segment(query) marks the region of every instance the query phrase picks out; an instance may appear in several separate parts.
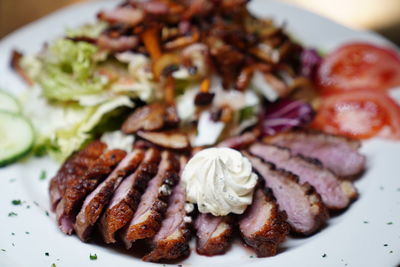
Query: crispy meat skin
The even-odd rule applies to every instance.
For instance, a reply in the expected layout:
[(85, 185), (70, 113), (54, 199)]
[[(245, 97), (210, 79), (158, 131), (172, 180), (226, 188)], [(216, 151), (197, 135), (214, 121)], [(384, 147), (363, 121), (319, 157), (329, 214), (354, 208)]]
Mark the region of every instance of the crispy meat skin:
[(124, 177), (135, 170), (142, 160), (144, 155), (143, 150), (135, 150), (126, 156), (103, 182), (86, 198), (82, 207), (76, 218), (76, 221), (74, 227), (76, 233), (82, 241), (87, 241), (94, 225), (99, 218), (104, 208), (108, 203), (112, 195)]
[(143, 161), (136, 170), (136, 171), (126, 178), (119, 186), (116, 190), (100, 221), (99, 228), (103, 238), (106, 243), (112, 243), (116, 242), (114, 235), (120, 229), (126, 225), (132, 218), (140, 200), (141, 195), (145, 189), (149, 180), (157, 173), (158, 167), (160, 160), (160, 151), (155, 148), (151, 148), (146, 151), (145, 157)]
[(194, 225), (197, 232), (196, 235), (197, 236), (196, 249), (199, 254), (210, 256), (216, 255), (223, 254), (230, 248), (231, 244), (231, 239), (233, 231), (232, 218), (230, 215), (217, 217), (210, 214), (200, 214), (196, 219)]
[(121, 234), (126, 246), (129, 248), (132, 242), (139, 239), (150, 238), (154, 236), (157, 233), (161, 226), (161, 222), (164, 216), (165, 211), (167, 207), (167, 203), (169, 195), (163, 192), (162, 188), (164, 185), (167, 189), (178, 181), (179, 163), (174, 153), (167, 151), (163, 151), (160, 166), (157, 175), (150, 181), (145, 193), (142, 195), (141, 200), (134, 216), (129, 224)]
[(302, 183), (307, 182), (313, 186), (321, 196), (324, 203), (329, 209), (342, 209), (348, 207), (352, 200), (358, 196), (355, 188), (350, 181), (345, 181), (338, 179), (338, 177), (321, 165), (302, 156), (296, 156), (292, 155), (290, 149), (282, 148), (272, 145), (268, 145), (257, 143), (252, 145), (249, 149), (250, 152), (266, 161), (268, 161), (274, 164), (279, 168), (289, 171), (297, 175)]
[(71, 180), (76, 179), (84, 174), (96, 160), (103, 153), (106, 148), (106, 144), (105, 144), (100, 141), (94, 141), (88, 145), (80, 151), (75, 153), (68, 158), (63, 164), (55, 176), (51, 179), (49, 188), (51, 209), (55, 211), (58, 203), (64, 194), (65, 192), (66, 184)]
[(361, 145), (359, 141), (343, 137), (331, 135), (314, 131), (297, 130), (279, 134), (274, 136), (264, 138), (264, 142), (270, 143), (281, 146), (290, 148), (293, 154), (301, 154), (308, 157), (318, 159), (326, 167), (331, 170), (337, 175), (341, 177), (350, 179), (358, 176), (365, 168), (365, 157), (358, 152)]
[[(188, 225), (185, 221), (186, 211), (185, 212), (186, 196), (186, 192), (182, 181), (174, 188), (168, 204), (168, 207), (165, 218), (162, 223), (161, 228), (151, 241), (153, 250), (142, 258), (145, 261), (151, 261), (156, 262), (162, 260), (171, 260), (189, 255), (190, 251), (189, 245), (190, 231)], [(187, 160), (185, 157), (181, 157), (180, 163), (180, 174), (182, 172)]]
[(312, 234), (320, 228), (328, 218), (328, 212), (326, 207), (323, 203), (319, 194), (308, 183), (300, 184), (297, 176), (281, 169), (276, 169), (273, 164), (265, 162), (258, 158), (253, 156), (246, 152), (242, 152), (248, 157), (254, 168), (266, 182), (266, 186), (270, 188), (276, 198), (280, 208), (286, 212), (288, 217), (288, 221), (290, 224), (293, 231), (300, 234), (307, 235)]
[(107, 177), (118, 163), (126, 156), (126, 152), (121, 150), (110, 150), (101, 155), (91, 167), (91, 168), (86, 171), (85, 174), (67, 182), (67, 186), (63, 197), (57, 206), (56, 213), (58, 222), (62, 231), (67, 234), (71, 234), (73, 230), (73, 225), (77, 211), (82, 203), (85, 197), (96, 188), (100, 181)]
[(257, 189), (254, 194), (253, 203), (240, 218), (239, 223), (239, 228), (243, 239), (247, 245), (253, 247), (258, 257), (263, 257), (272, 256), (276, 254), (279, 246), (286, 238), (289, 232), (290, 228), (289, 224), (286, 222), (287, 216), (284, 211), (280, 211), (278, 206), (270, 191), (265, 192), (265, 190)]

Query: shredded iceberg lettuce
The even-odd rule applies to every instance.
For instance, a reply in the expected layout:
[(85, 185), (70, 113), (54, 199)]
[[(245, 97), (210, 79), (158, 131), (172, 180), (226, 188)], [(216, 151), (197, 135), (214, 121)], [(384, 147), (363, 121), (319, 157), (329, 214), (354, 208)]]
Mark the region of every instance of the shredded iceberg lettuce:
[(50, 100), (66, 101), (75, 100), (79, 96), (91, 94), (96, 94), (103, 91), (108, 82), (105, 77), (97, 74), (94, 67), (96, 63), (93, 58), (94, 55), (97, 51), (97, 47), (91, 44), (83, 42), (75, 42), (65, 39), (57, 39), (50, 45), (46, 51), (36, 58), (28, 57), (22, 59), (22, 67), (27, 71), (28, 75), (36, 81), (40, 85), (43, 90), (43, 95)]
[(58, 160), (62, 161), (73, 152), (77, 150), (86, 142), (93, 138), (93, 129), (109, 114), (121, 107), (133, 107), (133, 103), (128, 96), (117, 96), (102, 103), (94, 106), (82, 106), (76, 103), (69, 103), (68, 105), (58, 102), (50, 102), (42, 96), (40, 88), (34, 87), (24, 93), (21, 99), (24, 107), (24, 112), (31, 120), (36, 132), (35, 150), (37, 154), (41, 154), (48, 153)]

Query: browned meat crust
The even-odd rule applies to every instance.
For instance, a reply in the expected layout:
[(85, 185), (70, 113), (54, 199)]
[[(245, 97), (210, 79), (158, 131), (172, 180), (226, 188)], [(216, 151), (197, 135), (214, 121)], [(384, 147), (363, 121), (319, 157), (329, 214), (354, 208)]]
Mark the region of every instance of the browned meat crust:
[[(190, 221), (186, 222), (185, 218), (186, 214), (185, 208), (186, 198), (186, 193), (182, 180), (174, 189), (170, 198), (168, 209), (167, 209), (165, 218), (162, 223), (160, 230), (155, 236), (151, 242), (152, 244), (152, 251), (142, 258), (145, 261), (151, 261), (156, 262), (162, 260), (170, 260), (175, 259), (189, 255), (190, 251), (189, 244), (188, 244), (190, 237), (190, 231), (188, 226)], [(181, 156), (181, 174), (186, 163), (186, 158)], [(191, 220), (190, 216), (186, 218), (187, 219)]]
[(141, 195), (145, 189), (149, 180), (157, 173), (158, 167), (161, 158), (160, 150), (151, 147), (146, 153), (144, 159), (135, 172), (126, 178), (120, 185), (115, 192), (109, 204), (101, 218), (99, 226), (103, 239), (107, 243), (112, 243), (116, 242), (114, 235), (120, 229), (126, 225), (132, 218), (140, 200)]
[(210, 214), (201, 214), (197, 217), (194, 225), (197, 232), (196, 251), (200, 254), (208, 256), (223, 254), (230, 248), (231, 244), (231, 240), (233, 232), (232, 217), (230, 216), (225, 216), (217, 217)]
[(127, 152), (120, 150), (110, 150), (101, 155), (91, 167), (91, 168), (86, 171), (84, 175), (77, 177), (73, 180), (69, 180), (63, 197), (57, 206), (56, 213), (58, 222), (62, 231), (67, 234), (71, 234), (73, 230), (73, 224), (75, 220), (75, 216), (85, 197), (96, 188), (99, 182), (109, 175), (114, 168), (125, 156)]
[(74, 227), (76, 233), (82, 241), (87, 241), (94, 225), (96, 223), (102, 212), (104, 207), (109, 201), (112, 195), (124, 177), (135, 170), (142, 160), (144, 155), (143, 150), (135, 150), (124, 158), (107, 178), (86, 198), (82, 207), (76, 218), (76, 221)]
[(265, 192), (261, 189), (257, 189), (254, 194), (253, 203), (240, 218), (239, 222), (239, 226), (242, 238), (244, 239), (245, 243), (254, 249), (258, 257), (263, 257), (272, 256), (276, 254), (279, 246), (286, 238), (289, 232), (290, 227), (288, 223), (286, 222), (287, 216), (284, 211), (280, 211), (278, 206), (270, 191)]
[(274, 165), (263, 161), (262, 159), (252, 156), (246, 152), (243, 152), (250, 160), (254, 168), (266, 182), (266, 186), (271, 189), (281, 209), (285, 211), (288, 217), (288, 221), (293, 231), (300, 234), (309, 235), (318, 230), (325, 222), (329, 216), (327, 208), (323, 203), (320, 196), (309, 183), (300, 184), (297, 176), (282, 169), (276, 169)]
[(100, 141), (94, 141), (88, 145), (80, 151), (75, 153), (68, 158), (61, 167), (58, 171), (56, 175), (51, 179), (49, 188), (51, 208), (54, 212), (58, 203), (64, 194), (65, 192), (66, 185), (68, 181), (76, 179), (84, 174), (96, 160), (103, 153), (106, 148), (106, 144), (105, 144)]
[(138, 208), (130, 223), (122, 233), (122, 237), (128, 249), (133, 241), (152, 237), (157, 233), (161, 226), (161, 222), (167, 207), (167, 203), (170, 193), (170, 186), (173, 186), (177, 182), (179, 175), (179, 162), (177, 159), (175, 154), (169, 151), (163, 151), (159, 169), (157, 175), (150, 181), (145, 193), (143, 194)]

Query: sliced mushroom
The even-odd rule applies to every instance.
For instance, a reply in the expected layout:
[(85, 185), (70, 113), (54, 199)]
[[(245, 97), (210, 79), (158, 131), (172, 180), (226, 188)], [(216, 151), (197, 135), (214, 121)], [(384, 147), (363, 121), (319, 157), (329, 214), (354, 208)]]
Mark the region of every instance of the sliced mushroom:
[(163, 104), (159, 103), (154, 103), (149, 105), (144, 106), (137, 109), (126, 119), (122, 126), (122, 131), (126, 134), (136, 133), (138, 130), (153, 131), (161, 129), (165, 127), (171, 127), (175, 126), (179, 123), (179, 119), (175, 107), (171, 105), (167, 106)]
[(188, 139), (186, 135), (180, 132), (174, 131), (154, 132), (150, 132), (140, 131), (136, 133), (140, 137), (156, 145), (172, 149), (183, 149), (188, 148), (189, 144), (189, 143)]

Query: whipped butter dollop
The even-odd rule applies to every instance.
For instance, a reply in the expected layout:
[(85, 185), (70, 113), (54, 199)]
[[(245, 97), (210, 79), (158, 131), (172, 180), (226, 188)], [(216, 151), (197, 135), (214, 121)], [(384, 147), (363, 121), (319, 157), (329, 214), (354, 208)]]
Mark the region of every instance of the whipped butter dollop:
[(197, 203), (200, 213), (210, 213), (216, 216), (223, 216), (230, 213), (241, 214), (245, 211), (246, 207), (251, 204), (252, 200), (253, 192), (257, 182), (257, 175), (252, 172), (252, 167), (250, 161), (239, 152), (233, 149), (227, 148), (209, 148), (201, 151), (194, 155), (186, 165), (182, 174), (182, 178), (185, 185), (187, 196), (187, 200), (192, 203)]

